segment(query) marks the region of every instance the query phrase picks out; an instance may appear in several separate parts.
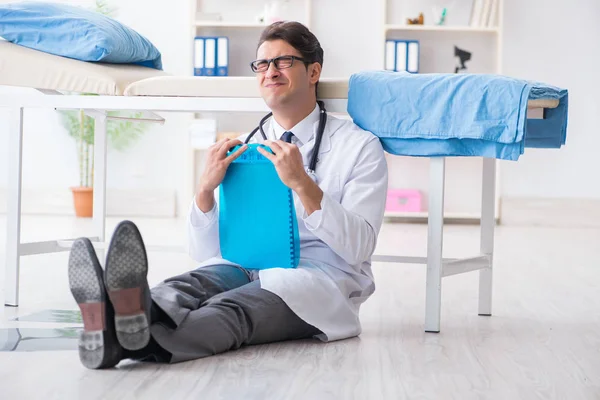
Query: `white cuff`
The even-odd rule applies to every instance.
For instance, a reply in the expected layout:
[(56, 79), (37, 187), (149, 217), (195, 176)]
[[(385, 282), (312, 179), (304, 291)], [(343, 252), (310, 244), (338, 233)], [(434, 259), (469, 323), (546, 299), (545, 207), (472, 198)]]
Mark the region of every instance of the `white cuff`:
[(205, 213), (199, 209), (194, 197), (190, 212), (190, 221), (191, 225), (195, 228), (203, 228), (209, 226), (213, 221), (217, 212), (217, 205), (215, 201), (213, 207), (209, 212)]
[(328, 206), (327, 205), (330, 200), (327, 194), (323, 191), (323, 196), (320, 205), (322, 209), (313, 211), (314, 212), (309, 215), (308, 216), (305, 209), (304, 213), (302, 218), (306, 225), (309, 230), (311, 231), (319, 229), (323, 221), (323, 213), (327, 211)]

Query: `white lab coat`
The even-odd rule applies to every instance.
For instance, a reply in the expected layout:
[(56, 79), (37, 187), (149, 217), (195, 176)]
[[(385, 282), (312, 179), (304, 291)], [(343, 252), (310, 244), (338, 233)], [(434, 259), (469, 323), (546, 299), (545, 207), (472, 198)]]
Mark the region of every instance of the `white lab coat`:
[[(362, 332), (359, 317), (359, 306), (376, 290), (370, 260), (376, 246), (377, 237), (383, 220), (388, 180), (387, 166), (380, 140), (375, 135), (361, 129), (351, 121), (329, 115), (322, 139), (316, 170), (317, 182), (324, 193), (320, 209), (307, 216), (300, 199), (294, 194), (299, 229), (301, 254), (299, 266), (294, 269), (277, 268), (260, 270), (259, 275), (262, 288), (278, 295), (300, 318), (319, 329), (324, 334), (317, 337), (325, 342), (356, 336)], [(205, 215), (192, 200), (188, 222), (189, 236), (189, 255), (200, 263), (200, 267), (218, 264), (234, 264), (221, 258), (218, 229), (218, 204)], [(315, 107), (314, 111), (291, 130), (297, 138), (306, 170), (314, 145), (314, 136), (318, 126), (319, 108)], [(269, 124), (265, 124), (265, 132), (271, 140), (280, 138), (284, 130), (272, 117)], [(257, 132), (252, 141), (262, 142), (261, 134)]]

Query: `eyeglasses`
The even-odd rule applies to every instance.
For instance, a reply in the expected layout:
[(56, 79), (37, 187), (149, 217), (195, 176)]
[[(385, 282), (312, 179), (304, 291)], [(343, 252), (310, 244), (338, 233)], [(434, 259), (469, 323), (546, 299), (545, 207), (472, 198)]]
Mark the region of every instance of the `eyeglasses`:
[(289, 68), (293, 66), (295, 60), (301, 61), (305, 63), (309, 63), (305, 59), (295, 56), (285, 55), (270, 59), (264, 59), (256, 60), (250, 63), (251, 68), (253, 72), (264, 72), (268, 70), (270, 65), (272, 61), (276, 69), (282, 69)]

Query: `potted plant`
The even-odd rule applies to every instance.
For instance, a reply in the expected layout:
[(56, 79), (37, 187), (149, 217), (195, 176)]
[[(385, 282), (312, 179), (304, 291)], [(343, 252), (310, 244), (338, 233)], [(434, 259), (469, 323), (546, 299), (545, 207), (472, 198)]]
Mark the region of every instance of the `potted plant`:
[[(76, 217), (91, 217), (93, 213), (93, 191), (94, 169), (94, 148), (95, 126), (94, 119), (84, 114), (84, 110), (74, 110), (72, 111), (61, 111), (63, 125), (67, 130), (70, 136), (74, 138), (77, 144), (79, 175), (79, 186), (71, 187), (73, 197)], [(112, 120), (108, 118), (106, 127), (108, 143), (114, 148), (121, 151), (126, 149), (140, 137), (146, 129), (148, 124), (129, 120)], [(107, 112), (107, 117), (125, 117), (134, 119), (142, 116), (141, 112), (129, 114), (118, 111)]]

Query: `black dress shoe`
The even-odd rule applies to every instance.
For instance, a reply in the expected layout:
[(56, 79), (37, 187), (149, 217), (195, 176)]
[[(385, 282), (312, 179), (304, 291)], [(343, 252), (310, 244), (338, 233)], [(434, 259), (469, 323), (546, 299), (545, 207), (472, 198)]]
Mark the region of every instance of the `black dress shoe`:
[(143, 348), (150, 342), (150, 312), (152, 303), (147, 279), (148, 265), (147, 256), (141, 234), (133, 222), (129, 221), (122, 221), (116, 228), (107, 251), (105, 273), (105, 283), (109, 298), (115, 310), (115, 323), (117, 338), (121, 346), (128, 350), (138, 350)]
[(79, 338), (79, 357), (84, 366), (91, 369), (109, 368), (118, 364), (121, 359), (122, 349), (117, 340), (114, 325), (114, 311), (112, 305), (108, 302), (103, 279), (103, 272), (98, 260), (94, 249), (89, 239), (81, 238), (75, 241), (70, 252), (68, 267), (69, 284), (71, 292), (81, 311), (84, 327)]

